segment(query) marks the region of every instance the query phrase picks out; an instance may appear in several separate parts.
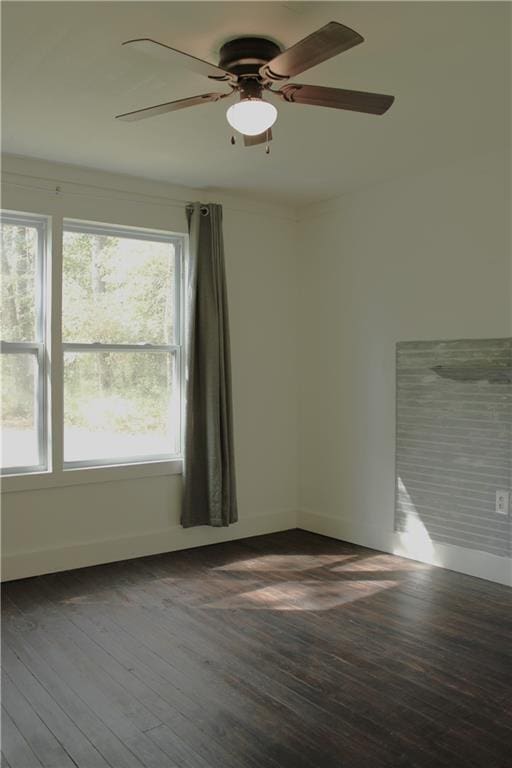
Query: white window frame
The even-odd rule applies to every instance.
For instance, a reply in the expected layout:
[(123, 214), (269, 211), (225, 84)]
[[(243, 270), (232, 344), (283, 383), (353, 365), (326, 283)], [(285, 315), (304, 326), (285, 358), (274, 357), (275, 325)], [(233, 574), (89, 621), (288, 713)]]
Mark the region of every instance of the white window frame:
[[(44, 313), (45, 346), (43, 376), (45, 446), (46, 466), (17, 468), (7, 467), (0, 473), (2, 493), (23, 491), (149, 477), (179, 475), (183, 469), (184, 358), (185, 354), (184, 325), (184, 290), (188, 237), (185, 233), (144, 227), (110, 224), (69, 216), (63, 217), (57, 213), (24, 213), (12, 210), (2, 209), (0, 215), (3, 220), (14, 217), (32, 222), (43, 222), (47, 226), (41, 261), (41, 297)], [(64, 421), (64, 351), (77, 345), (62, 342), (62, 289), (63, 283), (62, 264), (64, 224), (68, 232), (73, 225), (80, 231), (93, 229), (98, 233), (158, 241), (171, 242), (175, 245), (176, 269), (175, 289), (177, 334), (173, 345), (132, 345), (135, 350), (158, 348), (165, 351), (176, 349), (176, 369), (179, 386), (177, 415), (179, 426), (180, 453), (165, 455), (122, 458), (118, 461), (109, 458), (102, 462), (71, 462), (64, 464), (63, 445)], [(98, 350), (103, 346), (112, 348), (126, 345), (93, 345), (93, 349)]]
[(47, 314), (47, 247), (50, 228), (48, 217), (12, 211), (2, 210), (0, 216), (1, 223), (16, 226), (33, 227), (37, 232), (36, 275), (36, 293), (35, 300), (36, 322), (36, 340), (29, 342), (16, 342), (0, 341), (0, 354), (29, 354), (35, 356), (37, 361), (37, 372), (34, 390), (39, 463), (35, 465), (0, 467), (0, 475), (4, 476), (29, 474), (37, 472), (47, 472), (49, 468), (48, 431), (48, 421), (49, 403), (47, 382), (48, 376), (47, 329), (48, 324)]

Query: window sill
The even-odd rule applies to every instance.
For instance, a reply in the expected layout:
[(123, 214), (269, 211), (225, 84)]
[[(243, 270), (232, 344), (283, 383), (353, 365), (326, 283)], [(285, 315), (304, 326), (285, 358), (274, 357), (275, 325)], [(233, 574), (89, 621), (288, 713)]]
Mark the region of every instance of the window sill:
[(177, 459), (140, 463), (78, 468), (62, 470), (51, 472), (39, 472), (15, 475), (4, 475), (0, 480), (2, 493), (27, 491), (93, 483), (111, 482), (158, 476), (168, 476), (182, 474), (183, 460), (179, 458)]

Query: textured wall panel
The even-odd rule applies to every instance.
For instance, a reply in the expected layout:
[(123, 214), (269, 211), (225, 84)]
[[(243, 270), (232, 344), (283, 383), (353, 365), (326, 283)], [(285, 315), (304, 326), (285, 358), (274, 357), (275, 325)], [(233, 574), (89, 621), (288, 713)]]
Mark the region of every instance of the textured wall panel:
[(509, 557), (512, 552), (511, 517), (495, 514), (495, 490), (512, 488), (512, 338), (501, 339), (413, 342), (397, 343), (396, 501), (395, 530), (427, 534), (432, 540)]

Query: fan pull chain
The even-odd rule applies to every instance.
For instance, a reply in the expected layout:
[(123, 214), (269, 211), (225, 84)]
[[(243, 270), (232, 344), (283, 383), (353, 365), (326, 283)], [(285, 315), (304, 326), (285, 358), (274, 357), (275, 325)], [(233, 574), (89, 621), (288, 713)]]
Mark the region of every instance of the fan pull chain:
[(266, 135), (266, 143), (265, 152), (268, 156), (270, 154), (269, 137), (269, 130), (267, 130)]
[(235, 145), (236, 141), (235, 142), (235, 137), (232, 135), (230, 139), (230, 141), (231, 145)]

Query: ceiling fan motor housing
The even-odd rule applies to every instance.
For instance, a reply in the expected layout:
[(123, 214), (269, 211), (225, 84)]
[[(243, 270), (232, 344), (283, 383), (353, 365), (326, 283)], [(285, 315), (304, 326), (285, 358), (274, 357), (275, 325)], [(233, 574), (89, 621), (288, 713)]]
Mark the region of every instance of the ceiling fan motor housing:
[(242, 38), (237, 38), (227, 42), (221, 47), (220, 54), (219, 67), (240, 77), (259, 77), (259, 70), (261, 66), (271, 60), (281, 52), (281, 48), (274, 42), (268, 39), (259, 37), (246, 37)]

